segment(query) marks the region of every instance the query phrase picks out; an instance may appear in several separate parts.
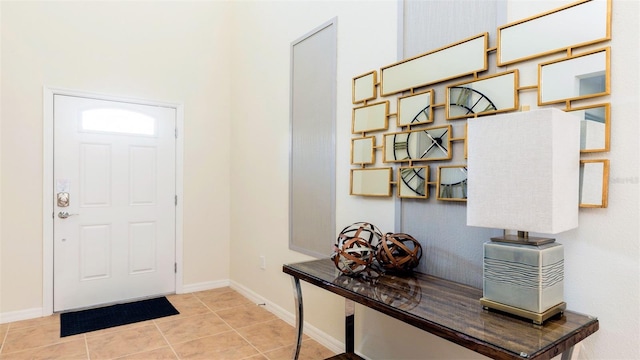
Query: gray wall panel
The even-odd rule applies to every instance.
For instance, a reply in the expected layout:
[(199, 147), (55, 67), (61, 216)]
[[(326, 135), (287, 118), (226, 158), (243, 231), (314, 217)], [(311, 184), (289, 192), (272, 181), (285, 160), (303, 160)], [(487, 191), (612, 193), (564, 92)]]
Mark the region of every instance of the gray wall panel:
[[(435, 187), (432, 186), (429, 200), (420, 200), (402, 199), (396, 223), (401, 227), (398, 231), (410, 234), (420, 241), (423, 247), (424, 255), (418, 270), (427, 273), (478, 287), (482, 287), (482, 244), (492, 236), (500, 235), (502, 230), (466, 227), (466, 203), (437, 201)], [(503, 18), (506, 13), (506, 2), (486, 0), (443, 1), (419, 1), (405, 0), (403, 11), (403, 56), (406, 58), (430, 51), (484, 32), (489, 32), (489, 47), (496, 46), (496, 28), (504, 22)], [(438, 165), (466, 164), (462, 142), (454, 144), (453, 159), (442, 163), (430, 163), (431, 171), (431, 180), (435, 181)], [(464, 121), (445, 121), (443, 109), (435, 109), (435, 125), (452, 123), (455, 137), (463, 136), (464, 132)], [(438, 84), (432, 87), (436, 92), (435, 103), (444, 103), (444, 89), (447, 84)], [(491, 74), (496, 71), (495, 54), (491, 53), (489, 59), (489, 71), (479, 76)], [(454, 82), (463, 80), (458, 78)]]
[(290, 123), (291, 127), (290, 170), (290, 248), (317, 257), (327, 257), (330, 253), (330, 247), (334, 240), (335, 220), (335, 163), (336, 83), (337, 19), (332, 19), (291, 44), (291, 76)]

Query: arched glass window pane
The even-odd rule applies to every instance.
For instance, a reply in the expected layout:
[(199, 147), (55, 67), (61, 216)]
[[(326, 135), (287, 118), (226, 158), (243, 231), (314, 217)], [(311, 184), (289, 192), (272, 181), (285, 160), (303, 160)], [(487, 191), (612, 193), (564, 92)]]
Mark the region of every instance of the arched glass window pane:
[(156, 136), (156, 123), (155, 119), (147, 115), (141, 113), (119, 109), (94, 109), (82, 111), (81, 128), (82, 131), (115, 133), (152, 136)]

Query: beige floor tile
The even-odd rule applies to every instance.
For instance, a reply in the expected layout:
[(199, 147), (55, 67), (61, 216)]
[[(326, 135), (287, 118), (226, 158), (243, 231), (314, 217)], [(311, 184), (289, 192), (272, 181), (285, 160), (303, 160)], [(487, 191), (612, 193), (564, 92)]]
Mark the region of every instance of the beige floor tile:
[(178, 359), (173, 350), (169, 347), (164, 347), (162, 348), (153, 350), (134, 354), (119, 358), (116, 360), (174, 360)]
[(85, 340), (82, 338), (72, 341), (26, 350), (23, 351), (0, 355), (1, 360), (41, 360), (48, 359), (73, 360), (88, 359)]
[(160, 322), (157, 325), (171, 345), (175, 344), (232, 330), (219, 316), (213, 313), (198, 315), (178, 319), (171, 321)]
[(226, 322), (232, 327), (236, 329), (262, 322), (269, 321), (277, 318), (276, 316), (270, 312), (259, 306), (254, 304), (247, 305), (219, 311), (215, 312)]
[(9, 324), (0, 324), (0, 349), (5, 339), (5, 336), (9, 327)]
[[(279, 319), (263, 307), (256, 305), (233, 289), (227, 287), (194, 293), (166, 296), (181, 314), (67, 337), (60, 338), (60, 314), (0, 325), (0, 360), (45, 359), (84, 360), (112, 359), (127, 360), (174, 360), (205, 359), (258, 360), (291, 359), (295, 337), (294, 327)], [(305, 336), (300, 359), (313, 360), (323, 359), (334, 355), (327, 349)]]
[(14, 329), (13, 324), (10, 326), (5, 339), (5, 343), (2, 348), (2, 354), (6, 354), (19, 351), (71, 341), (75, 340), (79, 338), (83, 338), (83, 335), (77, 335), (60, 338), (60, 328), (59, 324), (54, 324), (48, 323), (48, 325), (24, 327), (18, 327)]
[(216, 311), (252, 304), (248, 299), (237, 292), (232, 290), (216, 293), (209, 293), (198, 295), (196, 295), (208, 308), (215, 312)]
[(181, 294), (179, 295), (171, 295), (167, 296), (167, 298), (180, 314), (156, 319), (155, 320), (157, 323), (166, 321), (170, 321), (174, 320), (178, 318), (187, 317), (200, 314), (211, 313), (211, 310), (206, 307), (199, 299), (192, 294)]
[(295, 343), (296, 339), (296, 329), (282, 320), (278, 319), (275, 319), (270, 321), (260, 323), (241, 328), (237, 330), (239, 333), (261, 352), (272, 350)]
[(261, 354), (259, 354), (257, 355), (252, 356), (242, 359), (243, 360), (269, 360), (268, 358)]
[(227, 332), (178, 344), (173, 346), (180, 359), (199, 360), (237, 360), (244, 359), (251, 356), (260, 354), (259, 352), (247, 342), (235, 331)]
[[(326, 359), (336, 355), (336, 354), (331, 351), (312, 339), (303, 340), (299, 356), (299, 360), (311, 360)], [(269, 360), (290, 360), (292, 357), (294, 346), (290, 345), (271, 351), (263, 353), (268, 357)]]
[(154, 324), (150, 325), (116, 332), (111, 332), (97, 336), (87, 337), (87, 341), (89, 353), (91, 359), (110, 359), (160, 348), (168, 346), (168, 344)]
[(11, 323), (11, 328), (14, 329), (29, 327), (37, 326), (58, 325), (60, 324), (60, 314), (53, 314), (53, 315), (31, 319), (19, 321)]

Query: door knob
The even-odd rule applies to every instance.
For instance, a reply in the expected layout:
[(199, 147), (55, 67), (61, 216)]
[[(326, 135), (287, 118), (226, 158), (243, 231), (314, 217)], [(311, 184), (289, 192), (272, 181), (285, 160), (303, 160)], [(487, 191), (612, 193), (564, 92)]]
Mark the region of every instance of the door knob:
[(65, 219), (71, 216), (79, 215), (77, 214), (71, 214), (65, 211), (62, 211), (58, 213), (58, 217), (62, 219)]

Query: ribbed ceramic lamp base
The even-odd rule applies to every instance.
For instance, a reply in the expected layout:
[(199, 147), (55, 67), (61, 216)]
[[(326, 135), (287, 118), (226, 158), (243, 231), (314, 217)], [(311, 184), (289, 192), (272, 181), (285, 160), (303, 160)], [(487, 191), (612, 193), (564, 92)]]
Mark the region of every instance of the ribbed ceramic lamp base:
[(558, 304), (564, 303), (563, 295), (564, 275), (564, 253), (562, 244), (553, 242), (538, 246), (504, 242), (491, 241), (484, 244), (483, 284), (483, 299), (487, 307), (497, 309), (500, 303), (499, 310), (525, 317), (539, 323), (551, 316), (558, 312)]

